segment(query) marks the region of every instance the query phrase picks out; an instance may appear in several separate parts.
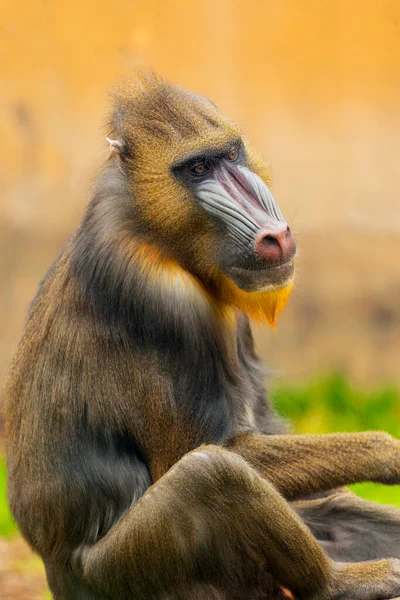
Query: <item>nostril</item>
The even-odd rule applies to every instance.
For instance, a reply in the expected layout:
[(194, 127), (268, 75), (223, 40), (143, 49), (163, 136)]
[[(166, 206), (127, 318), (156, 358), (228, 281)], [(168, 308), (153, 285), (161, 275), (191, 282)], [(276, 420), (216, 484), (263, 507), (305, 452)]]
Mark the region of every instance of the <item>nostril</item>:
[(288, 252), (292, 251), (295, 244), (295, 240), (292, 232), (289, 226), (288, 226), (286, 231), (285, 238), (286, 251)]
[(261, 239), (261, 243), (267, 246), (274, 246), (278, 248), (280, 248), (281, 247), (279, 242), (277, 238), (273, 235), (269, 234), (270, 235), (267, 235)]
[(288, 225), (285, 234), (285, 242), (286, 246), (291, 246), (294, 240), (293, 235), (289, 226)]
[(276, 235), (272, 234), (268, 234), (266, 235), (261, 235), (257, 242), (257, 252), (260, 258), (266, 260), (273, 261), (273, 262), (281, 260), (283, 253), (282, 245)]
[(270, 233), (264, 236), (262, 240), (262, 243), (271, 247), (275, 247), (281, 250), (282, 254), (285, 251), (286, 243), (289, 234), (287, 229), (279, 232)]
[(256, 244), (257, 252), (260, 258), (271, 260), (280, 260), (293, 249), (294, 239), (290, 227), (286, 224), (282, 224), (282, 226), (271, 231), (271, 229), (263, 232), (259, 235)]

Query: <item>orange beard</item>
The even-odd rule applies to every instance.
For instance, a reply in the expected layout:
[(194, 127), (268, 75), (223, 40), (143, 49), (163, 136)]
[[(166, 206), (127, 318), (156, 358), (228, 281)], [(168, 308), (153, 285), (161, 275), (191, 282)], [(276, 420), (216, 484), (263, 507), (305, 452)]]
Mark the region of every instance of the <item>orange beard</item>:
[(143, 270), (148, 276), (162, 281), (162, 275), (166, 276), (169, 283), (174, 283), (175, 288), (178, 280), (180, 290), (185, 289), (191, 294), (195, 291), (201, 292), (212, 305), (226, 315), (226, 307), (235, 308), (243, 311), (250, 317), (259, 322), (268, 322), (271, 327), (275, 327), (277, 317), (284, 309), (294, 286), (293, 280), (286, 286), (274, 291), (247, 292), (242, 290), (228, 277), (217, 270), (212, 274), (215, 285), (213, 293), (209, 293), (199, 280), (189, 272), (182, 268), (175, 259), (165, 257), (160, 249), (150, 243), (142, 243), (132, 248), (128, 247), (133, 259), (141, 264)]
[(238, 308), (247, 314), (255, 320), (262, 322), (267, 321), (273, 329), (275, 326), (277, 317), (284, 309), (294, 286), (293, 280), (286, 286), (274, 291), (248, 292), (242, 290), (231, 280), (227, 276), (222, 276), (219, 284), (220, 300), (225, 303)]

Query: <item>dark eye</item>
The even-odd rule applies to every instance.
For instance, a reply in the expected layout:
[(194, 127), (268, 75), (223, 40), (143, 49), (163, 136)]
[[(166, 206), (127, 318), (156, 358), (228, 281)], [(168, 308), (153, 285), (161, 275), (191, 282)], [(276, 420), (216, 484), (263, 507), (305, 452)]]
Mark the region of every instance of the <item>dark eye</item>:
[(232, 148), (229, 152), (228, 155), (228, 159), (231, 161), (236, 161), (239, 155), (238, 151), (236, 148)]
[(198, 163), (190, 168), (190, 172), (196, 175), (201, 175), (205, 174), (209, 170), (205, 164), (203, 163)]

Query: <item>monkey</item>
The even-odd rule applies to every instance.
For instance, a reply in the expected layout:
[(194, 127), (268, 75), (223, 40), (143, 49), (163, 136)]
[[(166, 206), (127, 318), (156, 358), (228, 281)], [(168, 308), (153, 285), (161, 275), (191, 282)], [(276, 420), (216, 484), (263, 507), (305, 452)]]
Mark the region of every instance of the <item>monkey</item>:
[[(111, 154), (98, 178), (83, 220), (44, 278), (31, 305), (25, 330), (11, 367), (6, 390), (8, 493), (10, 508), (23, 536), (43, 560), (54, 600), (234, 600), (282, 598), (376, 600), (400, 595), (400, 516), (396, 510), (365, 503), (343, 488), (348, 484), (368, 480), (392, 485), (400, 483), (400, 441), (383, 432), (292, 435), (268, 401), (261, 365), (254, 348), (250, 319), (274, 325), (292, 292), (295, 273), (296, 240), (270, 190), (270, 169), (250, 146), (238, 126), (223, 115), (211, 101), (169, 83), (152, 73), (126, 82), (114, 92), (108, 135)], [(358, 548), (369, 537), (377, 544)]]

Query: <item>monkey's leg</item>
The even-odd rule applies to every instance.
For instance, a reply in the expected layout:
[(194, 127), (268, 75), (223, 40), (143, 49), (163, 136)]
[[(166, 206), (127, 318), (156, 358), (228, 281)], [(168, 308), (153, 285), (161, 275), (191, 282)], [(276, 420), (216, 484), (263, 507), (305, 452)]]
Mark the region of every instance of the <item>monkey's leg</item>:
[(356, 482), (371, 481), (389, 484), (400, 484), (400, 441), (383, 432), (364, 432), (362, 433), (343, 433), (320, 435), (295, 435), (273, 436), (249, 433), (238, 436), (227, 444), (227, 448), (241, 455), (261, 474), (269, 480), (281, 493), (286, 499), (294, 499)]
[(345, 562), (356, 562), (388, 557), (400, 558), (400, 511), (393, 507), (380, 505), (364, 500), (347, 490), (340, 490), (325, 498), (293, 502), (291, 505), (309, 527), (320, 544), (331, 558)]
[(392, 597), (400, 593), (400, 561), (387, 560), (357, 565), (336, 564), (326, 556), (306, 526), (269, 482), (262, 478), (240, 456), (218, 447), (206, 446), (185, 456), (148, 491), (107, 535), (94, 545), (76, 550), (72, 562), (76, 571), (97, 592), (127, 600), (153, 600), (164, 597), (182, 600), (190, 597), (190, 590), (199, 583), (213, 585), (232, 599), (251, 598), (251, 590), (266, 590), (271, 584), (271, 573), (275, 580), (301, 598), (332, 600), (337, 597), (370, 600)]

